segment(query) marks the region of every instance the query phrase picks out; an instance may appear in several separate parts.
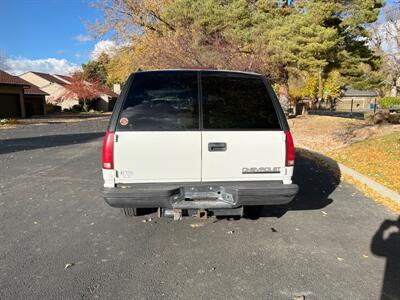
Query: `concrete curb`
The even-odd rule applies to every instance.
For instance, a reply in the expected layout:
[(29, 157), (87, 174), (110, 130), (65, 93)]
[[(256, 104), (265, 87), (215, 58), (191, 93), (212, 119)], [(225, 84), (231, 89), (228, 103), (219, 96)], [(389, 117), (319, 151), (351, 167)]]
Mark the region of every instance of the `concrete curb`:
[(327, 165), (335, 168), (338, 167), (342, 174), (346, 174), (352, 177), (356, 180), (366, 185), (374, 191), (382, 196), (386, 197), (399, 204), (400, 204), (400, 194), (394, 191), (389, 189), (377, 182), (342, 164), (330, 158), (310, 149), (306, 148), (300, 147), (319, 159), (325, 162)]

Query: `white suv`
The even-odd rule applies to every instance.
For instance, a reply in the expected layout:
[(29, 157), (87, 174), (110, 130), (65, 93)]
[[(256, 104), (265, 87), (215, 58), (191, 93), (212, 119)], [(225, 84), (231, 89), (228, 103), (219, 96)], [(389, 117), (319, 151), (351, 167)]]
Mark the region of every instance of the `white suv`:
[(267, 78), (259, 74), (231, 71), (201, 70), (160, 70), (136, 72), (130, 76), (115, 106), (103, 144), (103, 160), (102, 164), (104, 181), (103, 196), (110, 206), (123, 208), (125, 215), (137, 215), (140, 208), (158, 208), (160, 215), (180, 219), (182, 215), (243, 215), (243, 206), (286, 204), (290, 202), (298, 192), (298, 186), (292, 183), (294, 163), (294, 145), (285, 116)]

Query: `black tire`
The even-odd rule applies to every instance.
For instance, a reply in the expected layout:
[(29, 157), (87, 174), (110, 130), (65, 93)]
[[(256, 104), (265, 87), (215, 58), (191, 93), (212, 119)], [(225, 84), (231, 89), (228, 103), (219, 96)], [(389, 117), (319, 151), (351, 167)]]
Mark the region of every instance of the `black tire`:
[(124, 216), (128, 217), (139, 216), (140, 214), (139, 209), (137, 208), (121, 208), (121, 212), (125, 215)]

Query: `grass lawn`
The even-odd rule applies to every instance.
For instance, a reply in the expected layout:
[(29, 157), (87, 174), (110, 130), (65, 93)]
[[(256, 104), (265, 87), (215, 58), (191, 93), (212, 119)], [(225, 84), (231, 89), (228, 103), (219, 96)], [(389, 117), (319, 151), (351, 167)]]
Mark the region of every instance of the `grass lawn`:
[(329, 156), (346, 165), (371, 178), (389, 188), (399, 193), (400, 193), (400, 132), (395, 132), (390, 134), (384, 135), (353, 144), (349, 146), (331, 151), (330, 150)]
[(0, 119), (0, 126), (5, 125), (3, 126), (9, 125), (13, 125), (24, 124), (24, 122), (23, 122), (18, 119), (13, 119), (14, 118), (10, 119)]

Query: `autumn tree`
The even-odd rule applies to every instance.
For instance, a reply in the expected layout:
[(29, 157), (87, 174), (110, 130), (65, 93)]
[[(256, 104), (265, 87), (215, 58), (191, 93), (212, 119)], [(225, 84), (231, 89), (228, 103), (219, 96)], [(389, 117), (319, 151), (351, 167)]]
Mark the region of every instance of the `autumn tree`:
[(136, 53), (135, 48), (127, 46), (117, 48), (115, 51), (115, 54), (110, 57), (109, 62), (106, 66), (107, 72), (107, 85), (111, 85), (114, 83), (118, 83), (123, 84), (128, 77), (135, 69), (139, 63), (136, 61), (137, 57)]
[(108, 76), (108, 72), (107, 70), (110, 60), (109, 56), (105, 53), (101, 53), (97, 59), (91, 60), (87, 63), (86, 64), (82, 64), (83, 75), (86, 80), (98, 82), (104, 85), (105, 84), (107, 83)]
[(105, 92), (105, 88), (97, 81), (90, 79), (86, 79), (83, 72), (76, 72), (71, 76), (72, 78), (71, 83), (65, 86), (65, 90), (61, 96), (59, 101), (62, 101), (62, 99), (79, 99), (83, 104), (83, 109), (86, 113), (88, 110), (88, 102), (92, 101), (100, 97), (103, 92)]
[(144, 0), (140, 1), (126, 0), (97, 1), (98, 6), (105, 12), (105, 22), (96, 24), (97, 32), (104, 33), (113, 28), (117, 39), (124, 40), (131, 50), (128, 54), (132, 59), (129, 67), (132, 71), (138, 68), (150, 69), (155, 68), (196, 66), (256, 71), (267, 75), (279, 85), (280, 100), (285, 108), (289, 94), (289, 80), (305, 71), (324, 76), (334, 69), (351, 82), (356, 82), (363, 78), (367, 66), (374, 70), (377, 66), (377, 59), (368, 47), (369, 32), (365, 28), (377, 19), (383, 0), (306, 0), (284, 1), (279, 0), (257, 1), (235, 0), (222, 1), (218, 0)]
[(320, 98), (321, 94), (319, 91), (319, 80), (318, 76), (315, 76), (315, 74), (307, 74), (306, 78), (305, 79), (305, 84), (302, 89), (302, 93), (304, 97), (305, 96), (309, 97), (314, 100), (318, 100), (316, 99)]

